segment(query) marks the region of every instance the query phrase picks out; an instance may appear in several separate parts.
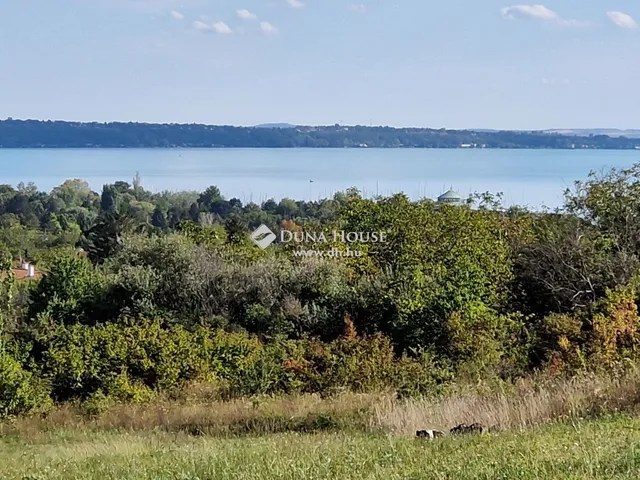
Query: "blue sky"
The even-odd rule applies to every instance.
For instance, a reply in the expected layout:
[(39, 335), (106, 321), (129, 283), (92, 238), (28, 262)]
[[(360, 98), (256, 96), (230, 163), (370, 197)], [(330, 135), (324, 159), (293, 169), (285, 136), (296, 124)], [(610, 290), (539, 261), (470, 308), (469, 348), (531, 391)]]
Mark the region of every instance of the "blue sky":
[(636, 0), (550, 0), (543, 5), (491, 0), (54, 0), (7, 0), (0, 5), (0, 117), (101, 121), (137, 121), (250, 125), (269, 122), (286, 122), (302, 124), (363, 124), (460, 128), (640, 128), (640, 2)]

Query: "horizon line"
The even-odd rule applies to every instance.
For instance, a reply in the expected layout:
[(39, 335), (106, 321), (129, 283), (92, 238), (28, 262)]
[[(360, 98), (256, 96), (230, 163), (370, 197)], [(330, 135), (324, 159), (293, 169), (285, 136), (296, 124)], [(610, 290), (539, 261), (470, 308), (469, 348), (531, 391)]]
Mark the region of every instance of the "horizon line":
[(558, 127), (536, 128), (500, 128), (478, 127), (477, 128), (420, 126), (404, 126), (375, 124), (346, 124), (340, 123), (328, 124), (312, 124), (281, 122), (271, 122), (252, 124), (235, 124), (188, 122), (178, 122), (130, 120), (82, 120), (24, 118), (8, 117), (0, 120), (0, 122), (14, 121), (31, 122), (56, 122), (90, 124), (96, 123), (103, 124), (135, 124), (158, 125), (176, 125), (180, 126), (197, 125), (220, 127), (247, 128), (300, 128), (347, 127), (382, 128), (403, 129), (417, 129), (438, 130), (488, 132), (550, 132), (595, 131), (640, 132), (640, 128), (600, 127)]

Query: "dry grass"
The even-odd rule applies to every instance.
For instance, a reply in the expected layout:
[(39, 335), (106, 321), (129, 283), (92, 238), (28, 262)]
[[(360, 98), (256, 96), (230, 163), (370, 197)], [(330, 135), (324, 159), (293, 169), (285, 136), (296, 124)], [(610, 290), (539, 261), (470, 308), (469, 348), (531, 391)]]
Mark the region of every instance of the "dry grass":
[(529, 379), (508, 387), (482, 389), (476, 386), (463, 388), (443, 398), (398, 400), (393, 393), (365, 394), (347, 393), (330, 398), (312, 395), (220, 401), (206, 386), (193, 386), (183, 391), (180, 398), (161, 398), (147, 404), (116, 404), (108, 406), (100, 413), (89, 415), (78, 405), (61, 405), (44, 417), (21, 418), (0, 424), (0, 435), (17, 435), (31, 439), (57, 429), (122, 430), (134, 431), (155, 430), (213, 436), (259, 435), (283, 432), (353, 431), (376, 432), (413, 436), (418, 429), (433, 428), (445, 431), (460, 423), (479, 422), (490, 426), (497, 425), (502, 430), (518, 430), (536, 426), (555, 420), (576, 419), (608, 413), (634, 411), (640, 403), (640, 374), (636, 369), (615, 378), (592, 375), (565, 380), (545, 378)]
[(0, 424), (0, 436), (13, 434), (34, 438), (40, 433), (60, 428), (68, 428), (102, 430), (126, 430), (137, 431), (158, 429), (171, 432), (199, 433), (218, 436), (274, 433), (288, 431), (307, 432), (325, 430), (367, 429), (368, 415), (374, 404), (381, 402), (384, 396), (368, 394), (345, 394), (334, 398), (324, 399), (317, 395), (303, 395), (287, 397), (240, 399), (230, 401), (204, 400), (190, 396), (182, 400), (160, 399), (147, 404), (116, 404), (95, 415), (87, 415), (80, 406), (68, 404), (57, 407), (44, 417), (40, 416), (16, 419), (8, 423)]
[(523, 429), (558, 420), (589, 417), (622, 411), (634, 411), (640, 404), (640, 372), (633, 370), (616, 379), (591, 375), (562, 380), (542, 379), (530, 379), (519, 382), (508, 391), (480, 393), (476, 391), (464, 392), (441, 399), (432, 399), (397, 401), (385, 400), (374, 405), (371, 423), (393, 434), (414, 435), (417, 429), (431, 428), (447, 430), (458, 424), (478, 422), (504, 430)]

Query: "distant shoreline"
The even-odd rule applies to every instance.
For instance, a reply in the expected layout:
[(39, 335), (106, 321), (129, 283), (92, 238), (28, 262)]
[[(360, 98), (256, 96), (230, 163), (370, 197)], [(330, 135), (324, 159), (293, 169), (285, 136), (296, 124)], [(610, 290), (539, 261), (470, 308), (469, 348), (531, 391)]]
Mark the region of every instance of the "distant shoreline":
[(337, 148), (360, 149), (374, 148), (393, 149), (512, 149), (555, 150), (640, 150), (640, 138), (599, 134), (580, 135), (537, 131), (485, 131), (357, 126), (342, 126), (244, 127), (186, 124), (110, 123), (24, 120), (0, 120), (0, 148), (27, 149), (53, 148), (60, 149), (114, 149), (145, 148), (164, 149), (197, 148), (207, 149), (254, 148), (286, 149), (297, 148)]
[(110, 146), (21, 146), (17, 147), (0, 145), (0, 150), (8, 151), (9, 150), (199, 150), (260, 150), (264, 149), (277, 150), (306, 150), (310, 149), (319, 150), (430, 150), (519, 150), (584, 151), (588, 150), (607, 151), (638, 151), (640, 154), (640, 148), (608, 148), (604, 147), (582, 148), (548, 147), (495, 147), (475, 148), (453, 147), (335, 147), (331, 146), (325, 147), (307, 147), (303, 146), (285, 147), (243, 146), (170, 146), (166, 147), (146, 146), (122, 146), (118, 147)]

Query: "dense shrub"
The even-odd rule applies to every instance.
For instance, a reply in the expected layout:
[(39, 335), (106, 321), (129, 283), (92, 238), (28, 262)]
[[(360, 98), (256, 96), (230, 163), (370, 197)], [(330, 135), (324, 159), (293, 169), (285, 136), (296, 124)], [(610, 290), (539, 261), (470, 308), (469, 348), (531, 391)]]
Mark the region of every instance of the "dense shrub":
[(31, 373), (23, 369), (19, 362), (8, 353), (0, 342), (0, 418), (12, 415), (28, 414), (36, 410), (46, 408), (50, 403), (50, 399), (45, 384)]
[(580, 312), (574, 315), (562, 314), (552, 314), (543, 319), (538, 349), (546, 354), (545, 359), (556, 371), (561, 369), (573, 371), (590, 367), (595, 369), (608, 368), (626, 359), (637, 359), (640, 342), (640, 319), (636, 302), (636, 285), (632, 284), (612, 290), (607, 290), (605, 296), (596, 302), (588, 312)]
[(100, 390), (106, 394), (128, 399), (145, 398), (152, 389), (173, 387), (185, 380), (198, 378), (207, 373), (208, 365), (203, 357), (202, 338), (188, 332), (179, 326), (168, 329), (162, 328), (158, 321), (138, 321), (134, 324), (126, 325), (111, 324), (93, 327), (81, 325), (61, 326), (43, 334), (38, 340), (42, 351), (42, 362), (37, 368), (40, 374), (51, 382), (53, 396), (57, 400), (76, 398), (85, 398)]
[(329, 394), (336, 391), (347, 390), (363, 392), (390, 389), (399, 389), (414, 394), (428, 392), (438, 384), (449, 379), (433, 362), (425, 362), (425, 356), (405, 357), (397, 362), (390, 340), (380, 335), (358, 337), (349, 319), (345, 336), (328, 343), (304, 339), (300, 340), (274, 339), (266, 343), (249, 334), (240, 332), (232, 333), (199, 327), (189, 330), (181, 326), (164, 327), (158, 320), (138, 320), (131, 322), (98, 326), (82, 325), (58, 326), (37, 336), (35, 344), (41, 356), (39, 363), (26, 361), (32, 371), (23, 370), (15, 359), (5, 360), (14, 373), (6, 378), (27, 379), (33, 374), (51, 384), (51, 395), (57, 401), (77, 399), (96, 401), (103, 395), (121, 400), (142, 401), (149, 399), (158, 391), (175, 389), (189, 381), (209, 381), (219, 386), (219, 394), (226, 397), (261, 394), (315, 392)]
[[(594, 175), (567, 194), (565, 209), (552, 213), (513, 208), (505, 211), (491, 194), (478, 196), (479, 207), (438, 205), (428, 199), (414, 202), (401, 194), (386, 198), (365, 199), (354, 189), (323, 202), (267, 201), (261, 206), (223, 199), (215, 186), (200, 194), (155, 195), (121, 181), (106, 187), (101, 198), (80, 181), (67, 182), (43, 204), (32, 187), (1, 190), (24, 206), (40, 202), (45, 226), (56, 238), (54, 243), (39, 241), (33, 213), (3, 213), (0, 231), (0, 306), (0, 335), (11, 340), (12, 350), (2, 353), (4, 414), (29, 411), (44, 393), (40, 381), (46, 382), (54, 400), (82, 399), (93, 412), (112, 399), (144, 401), (160, 391), (178, 389), (186, 382), (203, 381), (227, 397), (258, 394), (396, 389), (401, 396), (432, 392), (458, 378), (511, 380), (541, 368), (560, 373), (611, 367), (637, 357), (640, 344), (640, 319), (638, 312), (640, 165), (599, 177)], [(357, 242), (349, 248), (363, 251), (363, 256), (339, 259), (294, 257), (290, 250), (304, 245), (275, 245), (260, 250), (248, 240), (248, 231), (263, 222), (273, 229), (372, 232), (387, 232), (387, 242)], [(11, 261), (36, 245), (42, 279), (17, 285), (11, 274)], [(91, 263), (60, 239), (81, 227)], [(324, 247), (345, 248), (331, 239)]]
[(30, 306), (29, 315), (33, 317), (44, 315), (54, 318), (56, 322), (66, 324), (92, 322), (96, 320), (96, 315), (101, 315), (104, 308), (103, 302), (106, 285), (106, 279), (98, 272), (94, 270), (88, 260), (73, 254), (60, 254), (51, 259), (46, 268), (46, 273), (32, 290), (30, 297)]

